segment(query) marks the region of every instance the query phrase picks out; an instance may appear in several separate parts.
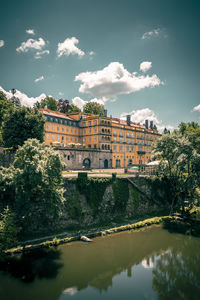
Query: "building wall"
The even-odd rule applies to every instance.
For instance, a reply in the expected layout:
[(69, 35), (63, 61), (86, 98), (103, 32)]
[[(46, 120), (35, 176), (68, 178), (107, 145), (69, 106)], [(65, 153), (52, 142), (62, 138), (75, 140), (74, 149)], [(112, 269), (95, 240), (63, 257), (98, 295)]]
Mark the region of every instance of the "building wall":
[[(91, 114), (79, 113), (64, 114), (43, 109), (42, 111), (46, 118), (45, 129), (45, 141), (47, 145), (70, 147), (72, 143), (77, 148), (82, 147), (88, 151), (99, 150), (94, 153), (105, 153), (109, 152), (111, 157), (112, 163), (108, 164), (113, 166), (113, 168), (122, 167), (126, 167), (129, 165), (145, 165), (151, 160), (151, 145), (160, 135), (157, 131), (140, 124), (136, 124), (132, 122), (128, 123), (124, 121), (115, 118), (111, 118), (104, 116), (99, 116)], [(97, 157), (92, 154), (92, 158), (96, 157), (95, 168), (99, 165), (99, 157)], [(76, 152), (80, 152), (79, 148)], [(75, 153), (74, 157), (78, 157)]]

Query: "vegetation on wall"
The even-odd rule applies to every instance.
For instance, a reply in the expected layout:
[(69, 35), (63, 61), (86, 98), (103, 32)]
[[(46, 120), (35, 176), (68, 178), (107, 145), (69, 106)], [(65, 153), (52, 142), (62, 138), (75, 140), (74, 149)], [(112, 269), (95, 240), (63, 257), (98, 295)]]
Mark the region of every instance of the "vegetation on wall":
[(77, 180), (77, 186), (80, 193), (85, 195), (86, 198), (89, 204), (93, 211), (94, 215), (97, 214), (99, 206), (102, 201), (103, 196), (105, 192), (107, 186), (111, 183), (111, 179), (107, 178), (91, 178), (87, 179), (87, 177), (79, 177)]
[(80, 220), (82, 213), (82, 209), (78, 193), (74, 193), (76, 194), (70, 195), (67, 198), (67, 200), (65, 205), (68, 213), (70, 217), (70, 218)]
[(135, 189), (132, 185), (130, 189), (131, 194), (131, 198), (134, 211), (135, 212), (136, 212), (139, 206), (140, 202), (140, 194), (136, 188)]
[(114, 197), (115, 204), (114, 209), (116, 211), (118, 210), (123, 211), (125, 210), (129, 197), (129, 190), (128, 183), (126, 179), (116, 179), (113, 183), (112, 185)]

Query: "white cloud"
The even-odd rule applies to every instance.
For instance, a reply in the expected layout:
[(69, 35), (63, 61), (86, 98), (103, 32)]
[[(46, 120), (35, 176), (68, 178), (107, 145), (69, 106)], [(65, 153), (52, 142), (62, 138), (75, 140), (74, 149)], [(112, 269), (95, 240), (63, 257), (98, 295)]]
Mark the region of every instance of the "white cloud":
[(62, 57), (60, 56), (65, 55), (69, 56), (70, 54), (74, 55), (76, 54), (80, 57), (84, 56), (85, 54), (86, 53), (77, 47), (76, 44), (80, 43), (79, 42), (79, 40), (77, 38), (73, 37), (71, 38), (69, 38), (65, 39), (63, 43), (58, 43), (58, 50), (57, 48), (58, 57)]
[(41, 77), (37, 78), (34, 80), (36, 83), (40, 81), (44, 80), (44, 76), (39, 76)]
[(143, 72), (145, 72), (149, 70), (152, 66), (152, 62), (145, 61), (141, 63), (140, 66), (140, 70)]
[[(39, 102), (46, 97), (46, 94), (42, 93), (40, 96), (36, 97), (29, 97), (24, 93), (23, 93), (18, 90), (16, 90), (15, 97), (19, 98), (21, 103), (21, 105), (27, 106), (29, 107), (33, 107), (34, 103), (36, 103), (38, 100)], [(11, 92), (9, 92), (5, 91), (0, 85), (0, 91), (4, 92), (5, 93), (7, 98), (9, 99), (13, 96)]]
[(31, 35), (35, 35), (35, 31), (33, 29), (29, 29), (25, 31), (27, 32), (26, 33)]
[(35, 55), (35, 58), (38, 59), (42, 58), (43, 55), (47, 54), (47, 55), (51, 52), (48, 50), (44, 50), (42, 51), (37, 51)]
[(161, 80), (154, 73), (152, 76), (146, 75), (142, 75), (140, 76), (135, 73), (131, 73), (126, 70), (123, 65), (118, 62), (113, 62), (103, 69), (93, 72), (84, 72), (79, 74), (75, 77), (75, 81), (81, 81), (82, 83), (79, 88), (79, 92), (83, 93), (90, 94), (98, 99), (110, 100), (115, 99), (118, 95), (123, 94), (130, 94), (145, 88), (158, 86), (162, 84)]
[(28, 52), (30, 49), (35, 50), (41, 51), (44, 47), (46, 45), (45, 41), (41, 38), (37, 39), (39, 40), (31, 39), (31, 38), (26, 41), (27, 42), (22, 42), (20, 46), (21, 47), (16, 48), (16, 51), (19, 52)]
[(91, 56), (95, 55), (95, 52), (94, 51), (90, 51), (88, 54)]
[(104, 105), (105, 103), (106, 102), (102, 99), (100, 99), (94, 98), (89, 101), (84, 100), (79, 97), (76, 97), (72, 99), (72, 103), (82, 110), (83, 110), (83, 107), (89, 102), (95, 102), (99, 104)]
[(3, 47), (5, 43), (4, 40), (0, 40), (0, 47)]
[(60, 96), (63, 96), (65, 94), (62, 92), (58, 92), (59, 97)]
[(135, 110), (134, 110), (130, 112), (123, 112), (120, 116), (121, 119), (125, 120), (127, 115), (131, 115), (131, 121), (137, 123), (144, 124), (145, 122), (145, 120), (153, 121), (153, 124), (157, 125), (158, 131), (162, 133), (165, 127), (170, 130), (174, 130), (174, 127), (170, 125), (164, 125), (161, 119), (160, 121), (154, 111), (148, 108), (143, 108), (145, 109)]
[(199, 111), (200, 113), (200, 104), (196, 106), (193, 108), (193, 111)]
[(147, 32), (146, 32), (142, 35), (141, 39), (148, 39), (152, 37), (158, 37), (159, 36), (161, 32), (160, 28), (158, 28), (151, 31)]

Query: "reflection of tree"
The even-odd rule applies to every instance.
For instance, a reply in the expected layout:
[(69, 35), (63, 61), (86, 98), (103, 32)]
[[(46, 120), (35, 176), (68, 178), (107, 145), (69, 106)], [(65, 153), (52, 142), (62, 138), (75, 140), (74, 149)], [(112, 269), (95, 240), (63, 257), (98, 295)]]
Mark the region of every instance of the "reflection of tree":
[(173, 249), (173, 250), (162, 255), (158, 261), (157, 260), (156, 266), (153, 271), (153, 288), (158, 294), (160, 299), (165, 299), (163, 300), (172, 299), (187, 299), (189, 300), (200, 299), (200, 270), (199, 265), (200, 257), (200, 253), (198, 250), (198, 244), (195, 248), (195, 240), (192, 248), (191, 241), (190, 243), (186, 243), (178, 249)]
[(57, 276), (59, 268), (63, 265), (56, 261), (60, 256), (60, 251), (53, 249), (41, 249), (36, 251), (22, 254), (21, 256), (8, 257), (8, 259), (0, 264), (0, 270), (3, 270), (9, 273), (14, 277), (19, 279), (25, 282), (32, 282), (36, 278), (54, 278)]

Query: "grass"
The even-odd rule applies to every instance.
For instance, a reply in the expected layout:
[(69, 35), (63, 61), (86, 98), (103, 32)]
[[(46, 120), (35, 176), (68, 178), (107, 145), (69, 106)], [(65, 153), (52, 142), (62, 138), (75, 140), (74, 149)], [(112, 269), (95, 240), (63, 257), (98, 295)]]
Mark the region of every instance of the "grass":
[(168, 216), (162, 216), (160, 217), (155, 217), (143, 220), (132, 224), (128, 224), (115, 227), (107, 229), (101, 229), (96, 231), (94, 230), (90, 230), (86, 232), (77, 232), (73, 234), (75, 235), (64, 237), (53, 237), (49, 240), (44, 241), (40, 243), (34, 244), (33, 243), (28, 245), (19, 245), (18, 247), (10, 249), (6, 251), (7, 254), (22, 253), (20, 252), (34, 250), (41, 248), (46, 248), (59, 245), (60, 244), (68, 243), (74, 241), (80, 240), (80, 236), (83, 235), (87, 235), (88, 238), (93, 238), (99, 236), (103, 236), (119, 232), (130, 230), (135, 230), (148, 226), (155, 224), (159, 224), (163, 222), (166, 218), (172, 218)]

